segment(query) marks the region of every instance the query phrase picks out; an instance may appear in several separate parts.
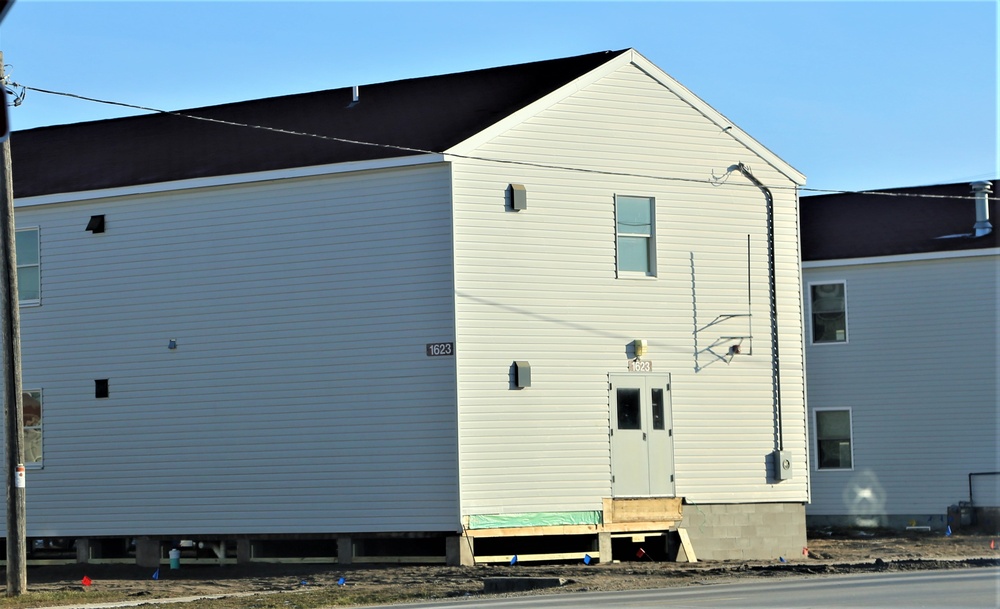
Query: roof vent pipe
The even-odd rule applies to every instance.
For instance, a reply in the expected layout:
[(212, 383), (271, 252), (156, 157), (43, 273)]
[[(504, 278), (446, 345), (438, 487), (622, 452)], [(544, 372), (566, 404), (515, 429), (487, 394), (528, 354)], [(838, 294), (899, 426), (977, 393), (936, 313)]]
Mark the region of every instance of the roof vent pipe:
[(976, 222), (974, 226), (974, 236), (978, 238), (988, 235), (992, 232), (993, 228), (989, 218), (989, 196), (991, 192), (992, 184), (988, 181), (979, 181), (971, 184), (973, 193), (975, 194), (976, 216)]
[(352, 91), (352, 103), (357, 103), (359, 100), (359, 85), (354, 85)]

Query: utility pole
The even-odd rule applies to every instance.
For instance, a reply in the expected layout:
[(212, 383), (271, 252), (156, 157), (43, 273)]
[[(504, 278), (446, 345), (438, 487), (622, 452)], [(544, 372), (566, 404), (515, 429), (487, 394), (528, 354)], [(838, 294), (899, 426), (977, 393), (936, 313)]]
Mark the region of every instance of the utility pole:
[[(0, 308), (2, 312), (0, 326), (0, 339), (3, 349), (5, 460), (7, 486), (6, 593), (7, 597), (23, 595), (27, 588), (26, 557), (26, 512), (25, 471), (23, 463), (23, 409), (21, 381), (20, 336), (19, 320), (11, 155), (9, 137), (0, 144), (0, 198), (0, 250), (2, 261), (0, 268)], [(4, 77), (3, 55), (0, 51), (0, 82)]]

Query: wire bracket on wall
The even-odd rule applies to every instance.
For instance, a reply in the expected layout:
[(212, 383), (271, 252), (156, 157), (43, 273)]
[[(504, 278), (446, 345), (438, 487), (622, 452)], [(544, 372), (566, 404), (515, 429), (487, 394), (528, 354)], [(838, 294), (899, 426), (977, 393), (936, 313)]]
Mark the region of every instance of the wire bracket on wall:
[[(714, 319), (703, 326), (699, 326), (697, 322), (697, 306), (695, 310), (695, 360), (696, 372), (710, 364), (701, 365), (698, 360), (701, 354), (711, 355), (717, 360), (730, 365), (736, 355), (743, 355), (750, 356), (754, 354), (753, 343), (751, 242), (751, 235), (747, 234), (746, 251), (746, 313), (729, 313), (716, 315)], [(733, 324), (728, 324), (727, 328), (732, 334), (715, 336), (706, 348), (699, 348), (699, 336), (713, 326), (741, 318), (746, 318), (746, 334), (735, 334)], [(696, 299), (694, 256), (693, 252), (691, 256), (692, 272), (692, 293), (696, 303)]]

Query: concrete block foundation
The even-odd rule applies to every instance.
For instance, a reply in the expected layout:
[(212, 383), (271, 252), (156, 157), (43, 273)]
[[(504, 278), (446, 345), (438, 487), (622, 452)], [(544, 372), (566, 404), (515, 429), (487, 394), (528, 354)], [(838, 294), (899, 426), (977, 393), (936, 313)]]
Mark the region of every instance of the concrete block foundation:
[(807, 547), (805, 505), (800, 503), (762, 503), (758, 504), (697, 504), (684, 506), (682, 525), (687, 531), (699, 560), (759, 560), (801, 557), (803, 548)]

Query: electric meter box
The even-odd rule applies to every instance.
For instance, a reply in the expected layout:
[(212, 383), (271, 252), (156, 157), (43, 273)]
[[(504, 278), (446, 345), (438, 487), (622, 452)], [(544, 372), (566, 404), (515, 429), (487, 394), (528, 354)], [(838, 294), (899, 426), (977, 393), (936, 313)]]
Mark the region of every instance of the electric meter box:
[(773, 452), (774, 477), (776, 481), (781, 481), (791, 479), (792, 475), (792, 469), (791, 456), (788, 451), (777, 450)]

